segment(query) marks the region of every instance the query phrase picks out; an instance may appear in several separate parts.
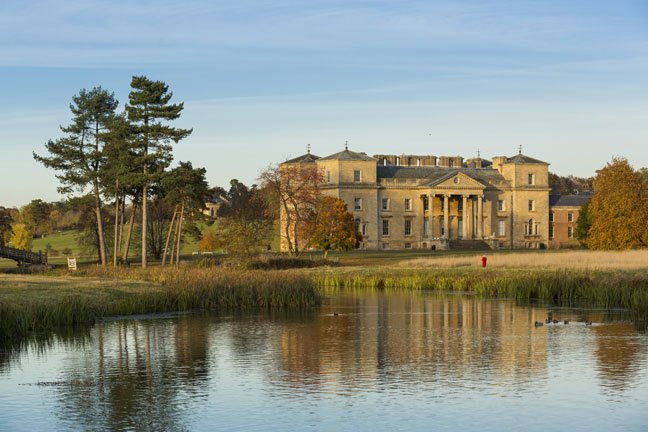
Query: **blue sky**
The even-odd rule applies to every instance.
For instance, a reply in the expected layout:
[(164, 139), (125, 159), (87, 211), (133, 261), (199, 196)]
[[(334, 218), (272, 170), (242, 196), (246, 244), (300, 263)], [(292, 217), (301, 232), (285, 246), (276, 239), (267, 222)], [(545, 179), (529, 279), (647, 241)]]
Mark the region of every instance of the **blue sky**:
[(346, 139), (353, 150), (365, 152), (475, 156), (478, 149), (483, 157), (515, 154), (520, 144), (524, 153), (551, 163), (550, 171), (589, 177), (614, 156), (626, 156), (637, 169), (648, 165), (648, 1), (333, 1), (90, 1), (1, 1), (0, 9), (0, 205), (20, 206), (34, 199), (59, 200), (54, 173), (33, 161), (32, 151), (43, 153), (46, 140), (60, 137), (59, 126), (70, 122), (70, 98), (82, 88), (101, 86), (115, 92), (122, 105), (127, 99), (131, 75), (143, 75), (169, 83), (175, 101), (185, 101), (185, 111), (176, 125), (195, 128), (193, 135), (176, 146), (175, 160), (188, 160), (207, 169), (210, 184), (226, 186), (233, 177), (250, 184), (267, 165), (304, 153), (308, 142), (320, 157), (341, 150)]

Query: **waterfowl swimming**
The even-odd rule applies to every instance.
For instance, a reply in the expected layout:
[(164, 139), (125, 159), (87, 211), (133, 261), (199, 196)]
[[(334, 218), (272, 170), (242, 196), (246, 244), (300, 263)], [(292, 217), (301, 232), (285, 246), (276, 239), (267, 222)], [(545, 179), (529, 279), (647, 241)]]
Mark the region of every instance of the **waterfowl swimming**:
[(535, 327), (539, 327), (544, 325), (543, 324), (542, 322), (535, 321)]
[(557, 320), (553, 320), (553, 323), (556, 324), (560, 321)]
[(566, 325), (570, 323), (569, 322), (568, 320), (564, 320), (564, 324)]
[(336, 312), (333, 313), (334, 316), (338, 316), (340, 314)]
[(590, 326), (588, 325), (592, 325), (592, 322), (590, 321), (586, 321), (585, 325)]
[(549, 318), (548, 317), (545, 321), (546, 325), (547, 324), (551, 323), (551, 319)]

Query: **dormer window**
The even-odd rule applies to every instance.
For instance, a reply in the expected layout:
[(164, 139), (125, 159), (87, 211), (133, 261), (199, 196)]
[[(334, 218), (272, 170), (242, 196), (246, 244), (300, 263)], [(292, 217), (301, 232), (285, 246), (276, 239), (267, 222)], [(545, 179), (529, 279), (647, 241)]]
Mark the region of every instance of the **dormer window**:
[(359, 170), (354, 170), (354, 182), (361, 182), (361, 171)]

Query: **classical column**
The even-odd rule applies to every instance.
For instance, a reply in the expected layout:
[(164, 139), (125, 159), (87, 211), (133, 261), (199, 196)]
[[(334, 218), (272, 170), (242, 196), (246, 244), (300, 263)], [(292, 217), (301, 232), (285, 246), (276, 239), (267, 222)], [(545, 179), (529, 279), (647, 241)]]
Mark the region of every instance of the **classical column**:
[(468, 196), (467, 195), (463, 195), (463, 205), (462, 226), (462, 239), (467, 241), (468, 237), (468, 211), (467, 200)]
[(477, 237), (480, 239), (484, 238), (483, 237), (483, 210), (482, 205), (483, 195), (479, 194), (481, 195), (478, 195), (478, 204), (477, 231)]
[(444, 237), (445, 239), (449, 239), (449, 232), (450, 228), (449, 219), (449, 194), (444, 194), (444, 218), (443, 222), (444, 230)]
[(434, 209), (433, 205), (435, 194), (430, 193), (429, 196), (429, 204), (428, 223), (428, 227), (429, 231), (428, 235), (430, 239), (434, 239)]

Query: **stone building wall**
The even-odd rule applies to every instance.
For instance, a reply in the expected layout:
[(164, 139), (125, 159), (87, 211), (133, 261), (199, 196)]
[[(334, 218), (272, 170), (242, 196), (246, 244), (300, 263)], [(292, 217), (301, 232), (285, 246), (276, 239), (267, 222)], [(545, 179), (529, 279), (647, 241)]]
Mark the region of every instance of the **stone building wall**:
[[(546, 247), (548, 243), (549, 210), (548, 164), (520, 154), (510, 158), (494, 157), (492, 162), (477, 157), (464, 162), (462, 157), (402, 155), (376, 155), (372, 157), (347, 150), (318, 160), (313, 163), (326, 179), (321, 188), (325, 194), (343, 199), (365, 237), (360, 248), (371, 249), (418, 249), (447, 248), (450, 241), (465, 240), (485, 240), (493, 247), (516, 248), (533, 248)], [(443, 205), (446, 201), (448, 205), (447, 213)], [(428, 209), (423, 208), (427, 198)], [(382, 231), (388, 227), (385, 236)], [(383, 209), (383, 199), (387, 204)]]

